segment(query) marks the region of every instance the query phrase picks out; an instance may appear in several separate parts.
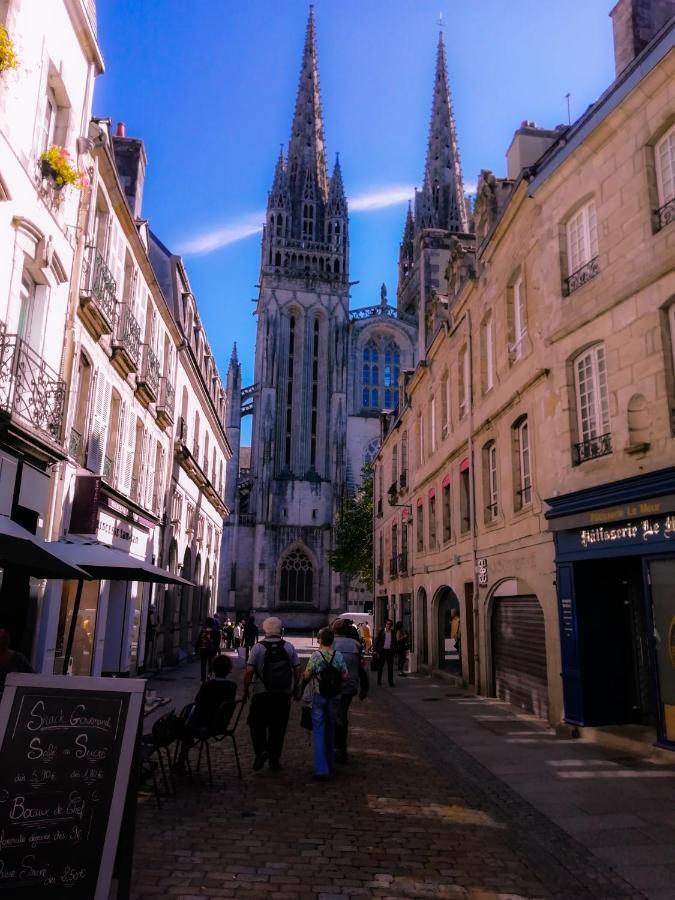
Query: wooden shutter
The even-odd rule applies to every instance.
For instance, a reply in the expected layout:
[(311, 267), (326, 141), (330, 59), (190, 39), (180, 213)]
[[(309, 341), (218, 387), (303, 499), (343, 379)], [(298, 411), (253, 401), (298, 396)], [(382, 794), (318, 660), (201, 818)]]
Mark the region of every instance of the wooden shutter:
[(146, 508), (151, 509), (153, 496), (154, 486), (155, 458), (153, 442), (150, 434), (147, 430), (144, 435), (146, 464), (145, 463), (144, 504)]
[(131, 489), (135, 443), (135, 417), (132, 403), (126, 403), (123, 408), (123, 420), (120, 430), (120, 438), (118, 448), (118, 489), (129, 496)]
[(92, 392), (87, 463), (87, 467), (96, 474), (102, 474), (109, 418), (111, 393), (109, 384), (100, 370), (96, 370), (94, 377), (94, 388)]

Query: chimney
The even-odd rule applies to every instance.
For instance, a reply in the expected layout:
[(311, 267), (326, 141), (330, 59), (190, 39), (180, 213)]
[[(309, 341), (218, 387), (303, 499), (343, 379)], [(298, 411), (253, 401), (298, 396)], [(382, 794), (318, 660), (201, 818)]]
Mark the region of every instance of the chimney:
[(613, 25), (615, 72), (617, 78), (642, 51), (658, 32), (675, 14), (675, 0), (619, 0), (610, 13)]
[(540, 128), (534, 121), (524, 120), (516, 131), (506, 154), (507, 164), (507, 179), (516, 180), (523, 169), (533, 165), (554, 142), (560, 137), (561, 131)]
[(139, 139), (127, 137), (124, 123), (119, 122), (112, 140), (116, 167), (130, 211), (136, 220), (141, 217), (143, 191), (147, 159), (143, 141)]

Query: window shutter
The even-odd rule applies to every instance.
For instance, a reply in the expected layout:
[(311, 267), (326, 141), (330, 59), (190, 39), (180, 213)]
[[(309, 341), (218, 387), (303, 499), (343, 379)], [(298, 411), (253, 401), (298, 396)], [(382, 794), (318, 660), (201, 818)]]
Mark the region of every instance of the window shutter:
[(96, 474), (102, 474), (110, 408), (110, 386), (100, 370), (95, 373), (95, 383), (92, 395), (92, 403), (90, 421), (87, 467)]
[(149, 509), (153, 509), (153, 500), (155, 473), (155, 449), (150, 434), (146, 432), (147, 436), (147, 463), (145, 489), (145, 506)]
[(135, 437), (135, 418), (132, 404), (125, 404), (123, 425), (120, 430), (120, 438), (118, 456), (118, 486), (120, 491), (128, 495), (131, 493)]

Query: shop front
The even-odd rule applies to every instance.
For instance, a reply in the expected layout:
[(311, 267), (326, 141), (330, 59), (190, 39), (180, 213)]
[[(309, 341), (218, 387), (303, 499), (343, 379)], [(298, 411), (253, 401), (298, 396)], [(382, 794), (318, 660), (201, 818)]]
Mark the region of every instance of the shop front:
[(655, 729), (658, 743), (675, 750), (675, 468), (549, 499), (548, 520), (555, 537), (558, 601), (562, 656), (565, 720), (578, 725), (609, 726), (632, 725)]

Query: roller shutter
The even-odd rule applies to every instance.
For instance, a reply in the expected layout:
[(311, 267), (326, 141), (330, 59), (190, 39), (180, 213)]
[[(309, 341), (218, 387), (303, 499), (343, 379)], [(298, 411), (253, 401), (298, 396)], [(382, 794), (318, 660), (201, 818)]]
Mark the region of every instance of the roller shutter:
[(536, 596), (496, 597), (492, 618), (493, 673), (496, 696), (526, 711), (544, 718), (548, 716), (548, 696), (545, 633), (543, 613)]

